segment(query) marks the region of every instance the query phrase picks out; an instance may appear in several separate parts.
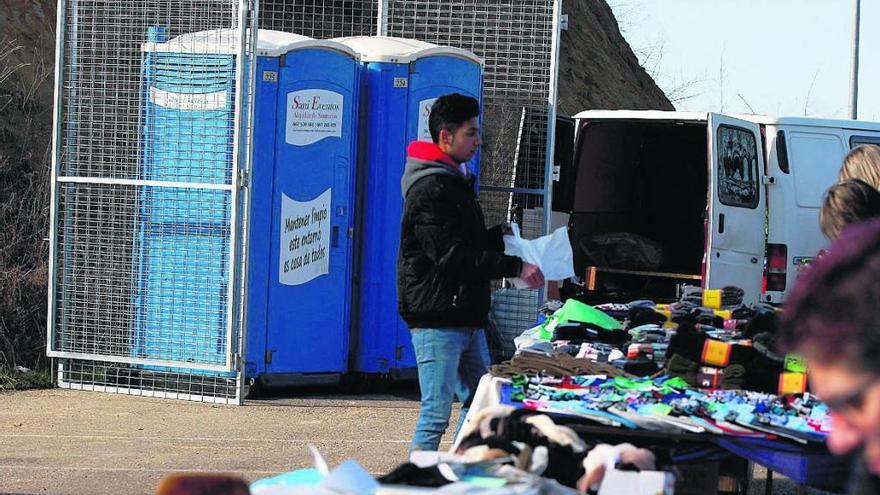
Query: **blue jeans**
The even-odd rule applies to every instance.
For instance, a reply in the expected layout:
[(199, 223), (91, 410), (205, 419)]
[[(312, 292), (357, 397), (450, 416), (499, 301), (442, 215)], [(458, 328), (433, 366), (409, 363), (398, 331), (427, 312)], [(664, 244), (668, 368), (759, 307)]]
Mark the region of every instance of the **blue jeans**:
[(411, 335), (418, 367), (419, 382), (421, 391), (421, 406), (410, 450), (437, 450), (442, 436), (448, 427), (454, 395), (458, 397), (463, 404), (457, 428), (460, 428), (474, 395), (481, 376), (488, 371), (489, 355), (484, 330), (480, 328), (422, 328), (412, 329)]

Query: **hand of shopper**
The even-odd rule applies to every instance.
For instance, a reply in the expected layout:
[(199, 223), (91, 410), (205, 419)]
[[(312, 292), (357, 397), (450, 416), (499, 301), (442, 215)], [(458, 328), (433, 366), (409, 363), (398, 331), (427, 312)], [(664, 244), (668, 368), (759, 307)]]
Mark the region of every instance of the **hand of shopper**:
[(541, 287), (545, 284), (545, 280), (543, 274), (538, 266), (523, 261), (519, 277), (522, 281), (526, 283), (529, 289), (533, 289)]
[(616, 465), (631, 465), (636, 467), (640, 470), (655, 470), (656, 460), (654, 454), (648, 450), (624, 443), (619, 445), (613, 446), (606, 444), (601, 444), (592, 449), (583, 462), (585, 473), (577, 482), (576, 486), (579, 491), (586, 493), (592, 489), (597, 490), (604, 478), (609, 460), (616, 460)]

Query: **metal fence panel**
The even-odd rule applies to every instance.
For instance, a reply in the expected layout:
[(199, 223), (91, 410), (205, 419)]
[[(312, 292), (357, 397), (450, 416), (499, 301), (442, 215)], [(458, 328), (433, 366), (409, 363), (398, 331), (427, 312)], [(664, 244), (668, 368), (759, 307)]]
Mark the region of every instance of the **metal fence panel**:
[[(55, 142), (52, 187), (48, 354), (59, 358), (58, 384), (69, 387), (223, 402), (241, 401), (242, 379), (237, 358), (243, 351), (244, 283), (246, 191), (239, 190), (239, 169), (250, 155), (249, 116), (241, 113), (254, 96), (243, 90), (255, 75), (244, 61), (254, 46), (236, 40), (255, 36), (257, 27), (321, 38), (375, 34), (414, 38), (471, 50), (485, 60), (482, 169), (482, 199), (489, 223), (519, 220), (526, 237), (535, 237), (547, 229), (549, 152), (552, 146), (560, 0), (137, 0), (59, 0)], [(190, 39), (187, 50), (158, 51), (152, 42), (210, 30), (226, 30), (198, 43)]]
[[(554, 133), (556, 85), (562, 0), (386, 0), (380, 16), (380, 24), (389, 36), (411, 38), (467, 49), (484, 59), (483, 128), (480, 181), (481, 201), (488, 225), (512, 221), (520, 224), (524, 238), (535, 238), (549, 231), (549, 213), (543, 206), (551, 204), (552, 187), (550, 183)], [(533, 297), (518, 297), (508, 305), (525, 314), (535, 315), (539, 298), (538, 290)]]
[(535, 226), (527, 223), (521, 211), (542, 208), (549, 196), (546, 180), (552, 129), (548, 124), (556, 115), (552, 104), (555, 90), (555, 60), (558, 55), (558, 36), (559, 0), (410, 0), (387, 0), (383, 19), (388, 35), (411, 38), (468, 49), (485, 60), (483, 116), (484, 142), (481, 154), (481, 178), (482, 201), (488, 218), (498, 221), (516, 220), (523, 224), (523, 232), (538, 234), (546, 229), (543, 214)]
[(260, 0), (259, 5), (258, 21), (260, 28), (288, 32), (320, 39), (348, 36), (373, 35), (377, 33), (377, 23), (379, 4), (378, 0)]
[(526, 330), (536, 325), (539, 302), (537, 291), (511, 288), (501, 288), (493, 293), (491, 302), (490, 319), (493, 327), (488, 331), (490, 356), (493, 363), (497, 363), (512, 358), (516, 350), (514, 340)]
[[(239, 351), (238, 262), (239, 168), (246, 153), (241, 110), (247, 97), (243, 90), (249, 68), (239, 61), (249, 47), (245, 38), (248, 6), (236, 0), (60, 0), (56, 70), (56, 116), (52, 192), (48, 354), (59, 359), (58, 380), (60, 386), (165, 395), (224, 402), (239, 399), (240, 379), (236, 357)], [(187, 42), (163, 44), (179, 36)], [(201, 32), (213, 32), (211, 36), (192, 36)]]

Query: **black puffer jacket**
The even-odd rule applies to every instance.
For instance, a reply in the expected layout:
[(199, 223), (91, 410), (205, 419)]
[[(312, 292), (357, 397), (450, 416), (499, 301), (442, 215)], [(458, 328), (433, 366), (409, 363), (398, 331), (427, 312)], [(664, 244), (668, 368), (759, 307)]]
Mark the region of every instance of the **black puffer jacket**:
[(483, 214), (471, 183), (458, 171), (446, 164), (409, 156), (401, 184), (405, 200), (401, 226), (401, 237), (397, 263), (398, 311), (411, 328), (447, 327), (454, 328), (482, 327), (486, 325), (490, 303), (490, 280), (517, 276), (521, 268), (521, 259), (503, 254), (502, 227), (486, 230)]

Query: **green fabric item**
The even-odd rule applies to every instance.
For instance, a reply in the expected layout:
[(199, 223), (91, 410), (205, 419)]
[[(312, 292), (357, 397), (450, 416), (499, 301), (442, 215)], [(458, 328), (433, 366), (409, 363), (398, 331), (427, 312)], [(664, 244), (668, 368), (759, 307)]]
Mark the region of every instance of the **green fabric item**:
[(589, 323), (610, 331), (622, 330), (622, 326), (619, 322), (602, 311), (574, 299), (568, 299), (563, 306), (552, 315), (540, 326), (539, 335), (541, 339), (547, 340), (551, 339), (555, 328), (559, 323), (576, 322)]
[(806, 362), (802, 356), (794, 354), (786, 354), (784, 364), (785, 371), (799, 373), (807, 373), (807, 367)]
[(558, 318), (560, 322), (580, 322), (593, 324), (608, 330), (619, 330), (622, 328), (619, 322), (598, 309), (573, 299), (569, 299), (564, 304), (554, 315)]
[(461, 481), (475, 485), (481, 488), (503, 488), (507, 483), (506, 479), (486, 476), (463, 476)]
[(543, 340), (551, 341), (556, 325), (559, 323), (555, 315), (549, 316), (540, 327), (538, 337)]
[(678, 389), (685, 389), (689, 388), (688, 382), (684, 379), (680, 377), (675, 377), (670, 379), (663, 382), (663, 386), (666, 387)]
[(659, 403), (652, 406), (652, 413), (659, 415), (664, 415), (662, 416), (668, 415), (672, 412), (673, 408), (667, 404)]
[(600, 388), (615, 388), (619, 390), (630, 391), (650, 391), (654, 389), (653, 383), (648, 379), (639, 378), (635, 379), (631, 379), (623, 377), (616, 377), (611, 381), (607, 382)]

